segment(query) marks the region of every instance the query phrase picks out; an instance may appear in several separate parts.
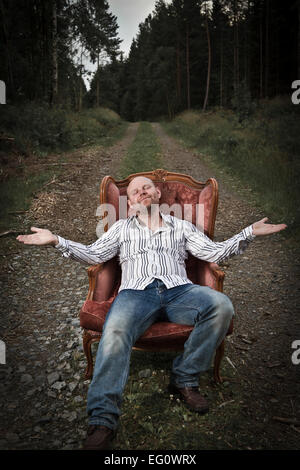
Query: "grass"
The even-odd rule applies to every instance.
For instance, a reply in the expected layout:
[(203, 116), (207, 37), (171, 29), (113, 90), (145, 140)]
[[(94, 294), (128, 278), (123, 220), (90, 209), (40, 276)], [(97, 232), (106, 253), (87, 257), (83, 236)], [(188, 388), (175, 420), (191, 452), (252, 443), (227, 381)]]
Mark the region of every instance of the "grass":
[[(103, 108), (92, 108), (83, 110), (77, 113), (58, 108), (50, 109), (44, 105), (31, 102), (18, 106), (6, 105), (1, 113), (0, 120), (0, 129), (3, 134), (14, 138), (14, 150), (26, 155), (36, 155), (42, 157), (50, 153), (56, 152), (61, 152), (80, 147), (84, 145), (110, 145), (124, 133), (128, 124), (124, 122), (117, 113), (109, 109)], [(4, 148), (2, 150), (6, 151), (8, 149)]]
[[(15, 228), (18, 223), (16, 220), (16, 216), (20, 213), (25, 212), (29, 208), (33, 195), (45, 184), (52, 179), (54, 175), (54, 171), (47, 171), (26, 177), (12, 177), (0, 184), (0, 198), (1, 202), (0, 211), (0, 226), (1, 230), (5, 230)], [(58, 175), (58, 169), (55, 170), (55, 175)]]
[(121, 164), (118, 174), (118, 178), (126, 178), (129, 174), (147, 171), (152, 171), (153, 169), (161, 167), (162, 164), (160, 155), (161, 149), (150, 123), (146, 122), (141, 122), (138, 129), (137, 134), (133, 142), (130, 146)]
[[(174, 396), (170, 395), (167, 390), (172, 362), (178, 353), (174, 352), (167, 353), (132, 351), (129, 378), (124, 391), (121, 415), (117, 435), (113, 443), (113, 448), (123, 450), (202, 450), (265, 449), (274, 445), (265, 434), (265, 425), (262, 417), (258, 420), (258, 414), (253, 415), (247, 406), (246, 387), (238, 376), (238, 371), (234, 370), (224, 358), (222, 364), (222, 374), (225, 379), (222, 384), (216, 384), (213, 379), (212, 368), (202, 375), (199, 382), (201, 393), (208, 399), (210, 406), (210, 412), (204, 415), (200, 415), (187, 409), (185, 405)], [(96, 344), (93, 344), (93, 356), (96, 352)]]
[[(79, 147), (86, 146), (100, 145), (106, 147), (111, 146), (124, 135), (128, 125), (114, 111), (103, 108), (96, 108), (85, 110), (80, 113), (72, 113), (57, 109), (51, 110), (35, 103), (31, 103), (18, 108), (6, 105), (0, 118), (0, 127), (3, 133), (15, 138), (13, 149), (6, 142), (1, 142), (1, 153), (6, 156), (6, 160), (12, 159), (17, 154), (33, 155), (37, 168), (39, 160), (43, 161), (43, 157), (55, 153), (61, 163), (66, 160), (66, 151), (70, 152)], [(16, 229), (19, 222), (17, 218), (18, 214), (26, 211), (29, 207), (32, 197), (48, 182), (54, 177), (54, 170), (36, 170), (32, 175), (27, 167), (25, 157), (22, 164), (18, 164), (15, 172), (11, 173), (8, 179), (1, 180), (0, 189), (0, 224), (1, 230)], [(58, 164), (55, 168), (56, 176), (62, 171), (62, 167)]]
[(241, 122), (233, 111), (225, 110), (219, 110), (203, 113), (193, 111), (185, 112), (178, 116), (171, 122), (162, 123), (168, 133), (181, 141), (184, 145), (195, 149), (201, 154), (201, 158), (216, 169), (224, 172), (242, 188), (246, 190), (245, 194), (249, 197), (250, 192), (252, 201), (264, 209), (266, 213), (275, 223), (285, 221), (288, 225), (287, 235), (300, 235), (300, 214), (298, 202), (300, 194), (299, 188), (300, 166), (299, 156), (300, 150), (300, 136), (298, 126), (300, 109), (293, 105), (288, 97), (280, 97), (266, 102), (261, 102), (252, 115)]

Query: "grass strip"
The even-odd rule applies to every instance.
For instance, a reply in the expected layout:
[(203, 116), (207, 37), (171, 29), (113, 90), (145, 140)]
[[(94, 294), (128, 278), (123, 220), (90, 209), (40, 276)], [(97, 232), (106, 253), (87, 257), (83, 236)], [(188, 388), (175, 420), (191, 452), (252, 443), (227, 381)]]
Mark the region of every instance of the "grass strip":
[(161, 156), (161, 148), (158, 142), (155, 134), (150, 123), (146, 122), (141, 122), (134, 140), (130, 146), (120, 166), (118, 173), (118, 178), (126, 178), (129, 174), (154, 170), (155, 169), (161, 167), (162, 163)]
[(263, 209), (274, 222), (285, 222), (289, 225), (286, 235), (300, 234), (299, 189), (300, 163), (299, 165), (300, 140), (296, 116), (298, 112), (291, 104), (283, 100), (266, 103), (248, 120), (241, 123), (232, 111), (221, 110), (207, 113), (203, 113), (192, 111), (183, 113), (170, 122), (161, 123), (168, 134), (177, 139), (188, 148), (192, 148), (201, 153), (201, 158), (218, 173), (220, 180), (224, 175), (239, 189), (244, 193), (249, 202), (253, 203)]
[(52, 171), (51, 170), (24, 177), (12, 177), (5, 181), (1, 182), (0, 187), (0, 198), (1, 202), (0, 209), (0, 227), (1, 231), (7, 229), (18, 228), (19, 222), (19, 215), (21, 215), (28, 210), (33, 196), (49, 181), (61, 171), (57, 166), (56, 169)]

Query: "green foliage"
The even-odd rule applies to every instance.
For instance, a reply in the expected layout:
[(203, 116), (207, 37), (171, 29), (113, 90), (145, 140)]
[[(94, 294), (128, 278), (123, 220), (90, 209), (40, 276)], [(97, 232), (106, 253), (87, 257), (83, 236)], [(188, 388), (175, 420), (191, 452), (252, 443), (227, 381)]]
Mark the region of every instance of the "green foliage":
[(153, 169), (161, 167), (160, 148), (155, 135), (150, 124), (146, 122), (141, 122), (136, 137), (134, 141), (129, 148), (125, 157), (122, 161), (119, 177), (124, 178), (128, 176), (128, 174), (146, 171), (152, 171)]
[(102, 108), (94, 108), (89, 110), (85, 110), (80, 113), (73, 113), (60, 109), (50, 108), (45, 105), (30, 103), (17, 107), (8, 105), (1, 107), (0, 126), (1, 130), (15, 138), (15, 146), (21, 153), (28, 154), (37, 154), (42, 155), (49, 152), (68, 150), (85, 144), (104, 144), (111, 141), (115, 133), (119, 136), (120, 130), (124, 128), (124, 124), (116, 113), (108, 109)]
[[(119, 44), (117, 19), (109, 10), (108, 0), (66, 0), (42, 2), (38, 0), (23, 1), (15, 0), (1, 0), (0, 14), (1, 18), (0, 49), (0, 78), (5, 81), (7, 88), (7, 102), (14, 104), (29, 100), (34, 101), (42, 100), (48, 103), (59, 104), (69, 106), (73, 109), (81, 109), (81, 100), (84, 96), (85, 86), (83, 80), (84, 74), (88, 73), (81, 60), (79, 51), (89, 56), (90, 61), (95, 62), (99, 56), (105, 52), (108, 57), (115, 58), (119, 52)], [(57, 69), (57, 84), (54, 77)]]
[[(26, 211), (30, 204), (31, 199), (35, 192), (40, 189), (40, 187), (54, 176), (54, 173), (50, 171), (46, 171), (38, 174), (32, 175), (26, 178), (18, 177), (11, 178), (6, 181), (1, 182), (0, 187), (0, 198), (1, 202), (0, 209), (0, 224), (1, 228), (6, 229), (11, 226), (13, 227), (16, 222), (14, 215), (14, 211)], [(56, 167), (56, 176), (58, 172)]]
[(249, 89), (245, 81), (243, 81), (237, 86), (231, 101), (232, 108), (236, 113), (240, 122), (241, 122), (248, 118), (252, 114), (255, 109), (255, 104), (251, 98), (251, 94)]
[(254, 199), (266, 210), (268, 214), (279, 222), (283, 220), (288, 224), (290, 230), (300, 226), (300, 215), (298, 206), (299, 190), (300, 164), (299, 160), (300, 138), (298, 125), (300, 108), (291, 104), (289, 97), (283, 97), (261, 103), (254, 114), (241, 124), (238, 115), (230, 111), (221, 110), (209, 113), (189, 112), (183, 113), (170, 123), (164, 124), (168, 131), (187, 145), (197, 149), (202, 153), (202, 158), (206, 158), (210, 164), (226, 171), (246, 188), (251, 189)]
[(94, 108), (90, 109), (85, 113), (87, 114), (96, 120), (100, 125), (105, 126), (108, 128), (114, 127), (120, 123), (120, 117), (117, 113), (110, 109), (104, 108), (99, 108)]

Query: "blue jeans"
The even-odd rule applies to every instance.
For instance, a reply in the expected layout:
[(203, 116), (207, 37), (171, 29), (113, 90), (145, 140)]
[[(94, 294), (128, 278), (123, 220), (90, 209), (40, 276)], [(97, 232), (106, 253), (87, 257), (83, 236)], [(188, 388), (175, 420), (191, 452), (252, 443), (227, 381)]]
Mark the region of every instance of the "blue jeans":
[(157, 321), (168, 321), (180, 324), (195, 325), (185, 344), (183, 353), (174, 359), (171, 374), (171, 382), (180, 387), (186, 386), (191, 387), (198, 386), (198, 376), (210, 367), (215, 350), (225, 337), (234, 313), (232, 304), (227, 296), (208, 287), (191, 284), (187, 284), (167, 289), (161, 280), (156, 279), (143, 290), (124, 289), (116, 297), (108, 313), (104, 324), (103, 333), (98, 347), (93, 376), (88, 392), (87, 409), (90, 424), (107, 426), (112, 429), (116, 429), (121, 407), (123, 391), (128, 378), (131, 351), (134, 344), (147, 328)]

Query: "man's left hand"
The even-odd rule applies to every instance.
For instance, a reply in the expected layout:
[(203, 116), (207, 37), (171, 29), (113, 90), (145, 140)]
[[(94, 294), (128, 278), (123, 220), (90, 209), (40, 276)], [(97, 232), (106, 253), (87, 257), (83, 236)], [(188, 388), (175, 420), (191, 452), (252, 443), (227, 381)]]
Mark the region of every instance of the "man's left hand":
[(288, 226), (285, 224), (270, 224), (266, 223), (268, 219), (267, 217), (266, 217), (258, 221), (252, 225), (253, 233), (253, 235), (267, 235), (278, 232), (285, 229)]

